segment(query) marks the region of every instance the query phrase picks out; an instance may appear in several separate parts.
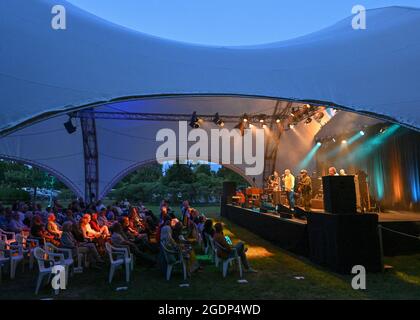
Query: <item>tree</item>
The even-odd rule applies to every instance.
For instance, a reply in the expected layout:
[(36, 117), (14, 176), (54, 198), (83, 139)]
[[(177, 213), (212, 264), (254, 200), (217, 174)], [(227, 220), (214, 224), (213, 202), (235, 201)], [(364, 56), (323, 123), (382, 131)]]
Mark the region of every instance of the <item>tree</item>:
[(217, 173), (217, 176), (222, 178), (224, 182), (225, 181), (229, 181), (236, 182), (237, 186), (248, 186), (249, 184), (242, 176), (231, 170), (225, 167), (221, 167)]
[(194, 181), (194, 173), (192, 169), (192, 165), (190, 164), (181, 164), (177, 162), (175, 164), (168, 168), (164, 177), (163, 178), (163, 182), (169, 184), (170, 182), (187, 183), (193, 183)]

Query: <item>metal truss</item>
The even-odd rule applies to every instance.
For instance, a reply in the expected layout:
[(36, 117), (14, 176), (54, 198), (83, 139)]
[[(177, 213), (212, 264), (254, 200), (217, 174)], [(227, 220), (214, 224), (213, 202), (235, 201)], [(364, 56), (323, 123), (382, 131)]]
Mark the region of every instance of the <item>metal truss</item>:
[(99, 172), (98, 167), (99, 163), (98, 158), (98, 148), (96, 131), (96, 127), (95, 116), (91, 109), (87, 109), (89, 110), (78, 112), (82, 115), (80, 118), (83, 140), (84, 154), (85, 176), (85, 201), (88, 203), (92, 203), (96, 201), (98, 196), (99, 190)]

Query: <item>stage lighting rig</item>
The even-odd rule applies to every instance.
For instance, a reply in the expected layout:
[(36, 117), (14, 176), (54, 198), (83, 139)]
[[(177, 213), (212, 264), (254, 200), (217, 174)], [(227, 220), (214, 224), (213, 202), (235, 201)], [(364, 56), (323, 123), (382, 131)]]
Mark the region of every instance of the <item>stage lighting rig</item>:
[(64, 126), (68, 134), (72, 134), (76, 132), (77, 128), (73, 123), (72, 120), (74, 116), (72, 113), (69, 113), (68, 115), (69, 117), (68, 122), (67, 120), (64, 124)]
[(224, 121), (220, 118), (219, 113), (216, 113), (214, 118), (213, 121), (215, 124), (221, 127), (225, 126), (224, 125)]
[(197, 116), (196, 111), (194, 111), (191, 118), (190, 123), (189, 122), (190, 127), (196, 129), (200, 127), (199, 118)]

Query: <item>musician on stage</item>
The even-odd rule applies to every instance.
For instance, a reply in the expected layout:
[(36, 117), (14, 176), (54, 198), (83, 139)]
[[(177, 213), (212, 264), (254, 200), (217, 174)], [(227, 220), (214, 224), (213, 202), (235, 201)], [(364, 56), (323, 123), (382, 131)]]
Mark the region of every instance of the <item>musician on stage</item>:
[(289, 169), (286, 169), (283, 178), (284, 186), (286, 193), (289, 205), (290, 210), (294, 212), (295, 203), (294, 196), (295, 178), (291, 173)]
[(279, 173), (276, 170), (272, 173), (274, 174), (269, 176), (268, 182), (268, 186), (269, 193), (268, 198), (272, 200), (271, 201), (277, 210), (279, 205), (281, 204), (281, 186)]
[(273, 189), (273, 191), (280, 191), (281, 187), (280, 182), (280, 177), (277, 171), (275, 171), (274, 170), (273, 175), (270, 176), (269, 185), (269, 187)]
[(300, 173), (300, 179), (299, 183), (298, 188), (299, 193), (301, 193), (303, 202), (304, 209), (306, 212), (310, 212), (311, 208), (312, 188), (312, 181), (306, 170), (302, 169)]

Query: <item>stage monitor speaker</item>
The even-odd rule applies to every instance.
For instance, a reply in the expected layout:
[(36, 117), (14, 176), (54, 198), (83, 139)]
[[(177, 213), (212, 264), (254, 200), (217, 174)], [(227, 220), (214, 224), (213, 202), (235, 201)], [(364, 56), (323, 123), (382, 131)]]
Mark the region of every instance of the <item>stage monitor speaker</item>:
[(222, 198), (224, 198), (227, 204), (232, 202), (232, 195), (233, 197), (236, 193), (236, 184), (235, 182), (225, 181), (227, 182), (223, 182), (223, 191)]
[(322, 178), (323, 184), (324, 201), (324, 205), (325, 211), (330, 213), (337, 214), (353, 214), (357, 213), (356, 202), (356, 198), (354, 176), (351, 175), (347, 176), (325, 176)]
[(227, 181), (223, 183), (222, 193), (221, 200), (221, 211), (220, 209), (221, 216), (226, 217), (228, 212), (226, 209), (226, 205), (232, 203), (232, 198), (236, 193), (236, 183)]

